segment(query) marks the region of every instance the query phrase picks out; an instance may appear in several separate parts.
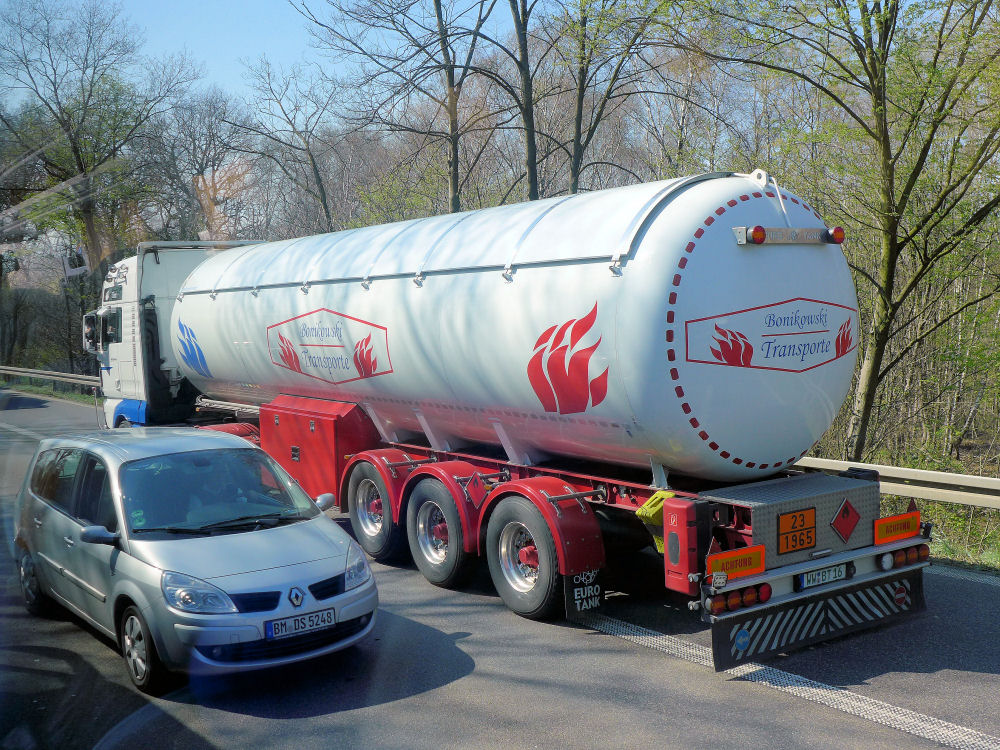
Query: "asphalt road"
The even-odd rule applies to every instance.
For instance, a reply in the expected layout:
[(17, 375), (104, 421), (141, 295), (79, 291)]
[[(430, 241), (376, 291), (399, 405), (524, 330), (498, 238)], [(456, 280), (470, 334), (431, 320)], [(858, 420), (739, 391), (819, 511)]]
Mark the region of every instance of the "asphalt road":
[[(600, 620), (589, 624), (528, 622), (509, 613), (492, 590), (485, 570), (459, 592), (433, 588), (411, 567), (374, 566), (382, 602), (374, 639), (363, 646), (295, 667), (218, 680), (179, 680), (173, 693), (153, 700), (133, 690), (115, 646), (68, 614), (32, 619), (21, 605), (8, 544), (0, 545), (0, 749), (120, 747), (176, 748), (317, 747), (441, 748), (738, 747), (799, 748), (1000, 747), (996, 696), (1000, 694), (999, 579), (971, 577), (942, 566), (926, 577), (928, 612), (895, 626), (851, 636), (786, 656), (761, 669), (717, 674), (702, 663), (709, 634), (680, 601), (670, 601), (661, 590), (662, 570), (654, 556), (632, 558), (618, 570), (616, 589)], [(95, 426), (93, 408), (25, 396), (12, 398), (0, 417), (0, 517), (8, 540), (11, 504), (39, 436)]]

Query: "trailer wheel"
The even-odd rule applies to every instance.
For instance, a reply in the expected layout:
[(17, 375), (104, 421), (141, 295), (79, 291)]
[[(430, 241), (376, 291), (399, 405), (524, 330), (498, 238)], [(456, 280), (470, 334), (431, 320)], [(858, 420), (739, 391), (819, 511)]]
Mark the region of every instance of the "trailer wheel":
[(464, 533), (454, 497), (440, 481), (433, 479), (424, 479), (416, 484), (409, 498), (407, 506), (407, 534), (410, 550), (414, 561), (426, 579), (433, 584), (444, 587), (452, 587), (461, 582), (468, 570), (471, 557), (464, 549)]
[(526, 497), (512, 496), (501, 501), (489, 520), (486, 539), (488, 563), (492, 579), (497, 591), (509, 609), (522, 616), (531, 619), (545, 619), (557, 615), (563, 603), (561, 596), (562, 577), (559, 573), (555, 545), (552, 535), (540, 511)]
[(373, 465), (367, 462), (361, 462), (354, 467), (351, 473), (348, 486), (348, 500), (350, 521), (357, 541), (368, 554), (377, 561), (387, 561), (396, 557), (401, 550), (403, 542), (403, 530), (393, 521), (389, 495), (384, 483), (378, 472)]

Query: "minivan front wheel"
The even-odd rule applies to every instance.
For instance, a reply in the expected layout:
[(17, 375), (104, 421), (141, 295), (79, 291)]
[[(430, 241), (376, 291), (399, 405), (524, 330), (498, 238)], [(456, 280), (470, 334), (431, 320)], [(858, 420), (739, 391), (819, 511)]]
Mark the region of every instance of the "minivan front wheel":
[(166, 683), (167, 671), (157, 657), (155, 646), (148, 627), (139, 610), (134, 606), (130, 606), (123, 612), (120, 622), (119, 635), (122, 654), (132, 682), (142, 692), (153, 695), (158, 694)]

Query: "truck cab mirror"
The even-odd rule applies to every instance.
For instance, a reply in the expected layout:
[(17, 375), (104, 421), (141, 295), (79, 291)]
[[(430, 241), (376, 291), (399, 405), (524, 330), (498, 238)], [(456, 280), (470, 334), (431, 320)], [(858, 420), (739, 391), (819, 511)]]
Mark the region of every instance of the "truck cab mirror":
[(96, 313), (88, 313), (84, 316), (83, 323), (83, 348), (87, 353), (96, 354), (98, 351), (99, 342), (98, 337), (98, 322)]

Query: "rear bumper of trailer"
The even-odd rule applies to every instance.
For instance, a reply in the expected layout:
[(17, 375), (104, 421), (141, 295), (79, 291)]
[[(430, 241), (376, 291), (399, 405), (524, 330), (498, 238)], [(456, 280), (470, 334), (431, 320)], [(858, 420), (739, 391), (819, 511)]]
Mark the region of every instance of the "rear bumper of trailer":
[(825, 587), (814, 594), (796, 597), (792, 600), (713, 617), (711, 627), (714, 665), (717, 671), (796, 649), (856, 631), (891, 623), (925, 608), (922, 573), (926, 563), (903, 571), (889, 571), (879, 577), (868, 577), (862, 581), (847, 581), (844, 585)]

